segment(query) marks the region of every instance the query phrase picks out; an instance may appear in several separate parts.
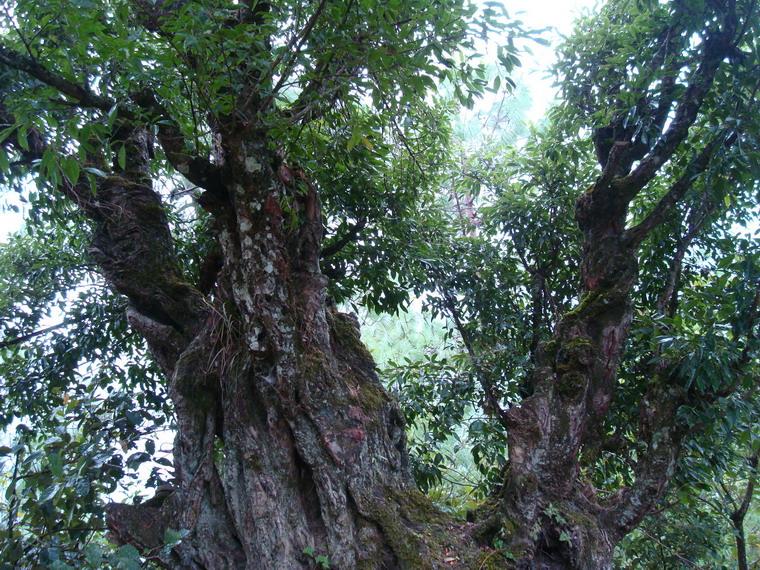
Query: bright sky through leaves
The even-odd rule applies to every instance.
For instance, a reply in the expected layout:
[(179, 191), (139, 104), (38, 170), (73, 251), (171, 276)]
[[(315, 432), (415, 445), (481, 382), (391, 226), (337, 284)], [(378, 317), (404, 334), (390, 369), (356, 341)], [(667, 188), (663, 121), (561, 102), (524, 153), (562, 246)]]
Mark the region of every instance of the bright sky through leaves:
[[(525, 119), (534, 123), (541, 120), (554, 98), (553, 78), (549, 76), (548, 70), (555, 58), (555, 49), (562, 36), (571, 32), (574, 20), (585, 10), (592, 9), (596, 2), (592, 0), (509, 0), (505, 5), (511, 17), (523, 20), (528, 28), (551, 28), (543, 36), (551, 41), (550, 46), (534, 44), (529, 46), (532, 53), (523, 53), (521, 57), (522, 67), (514, 76), (515, 83), (529, 91), (531, 104)], [(8, 208), (12, 205), (23, 208), (18, 196), (8, 193), (0, 197), (0, 241), (5, 241), (6, 236), (20, 229), (23, 221), (22, 215)], [(490, 106), (493, 95), (477, 104), (478, 110)]]

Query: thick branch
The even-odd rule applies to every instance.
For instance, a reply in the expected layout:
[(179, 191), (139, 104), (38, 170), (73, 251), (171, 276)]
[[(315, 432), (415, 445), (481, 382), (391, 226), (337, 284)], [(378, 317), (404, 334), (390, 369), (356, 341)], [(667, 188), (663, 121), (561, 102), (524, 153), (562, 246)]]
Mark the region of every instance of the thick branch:
[(341, 236), (328, 243), (321, 251), (321, 258), (327, 258), (339, 252), (350, 243), (355, 242), (362, 230), (366, 227), (367, 221), (367, 217), (362, 217), (354, 224), (350, 225), (346, 232)]
[(696, 157), (694, 157), (680, 177), (670, 188), (641, 223), (626, 231), (625, 236), (631, 245), (637, 245), (653, 230), (663, 222), (666, 217), (690, 189), (696, 177), (707, 170), (713, 157), (721, 145), (730, 147), (735, 141), (737, 136), (735, 132), (727, 136), (722, 133), (709, 142)]
[[(650, 150), (649, 145), (638, 140), (634, 142), (634, 135), (637, 130), (636, 121), (626, 127), (627, 105), (620, 99), (620, 84), (611, 89), (610, 96), (616, 97), (618, 106), (625, 107), (626, 111), (620, 113), (605, 127), (595, 129), (593, 139), (599, 164), (608, 176), (627, 174), (634, 161), (639, 160)], [(651, 127), (657, 128), (657, 134), (661, 134), (662, 128), (673, 101), (675, 79), (678, 73), (678, 69), (673, 69), (662, 79), (657, 99), (657, 107), (651, 108), (651, 96), (644, 94), (636, 104), (637, 114), (642, 120), (647, 114), (652, 118)], [(680, 37), (678, 25), (670, 25), (665, 27), (656, 39), (655, 44), (660, 46), (647, 67), (648, 85), (652, 84), (661, 68), (682, 49), (684, 40)], [(624, 157), (618, 156), (618, 164), (610, 164), (610, 154), (615, 144), (626, 143)], [(653, 133), (646, 133), (651, 137)]]
[(714, 78), (721, 63), (733, 50), (733, 35), (735, 30), (729, 25), (723, 32), (705, 40), (702, 59), (682, 97), (677, 105), (674, 118), (669, 128), (654, 146), (648, 155), (644, 157), (632, 173), (616, 181), (615, 186), (629, 197), (635, 196), (647, 183), (653, 179), (659, 170), (672, 156), (680, 144), (686, 139), (689, 129), (695, 121), (702, 104), (713, 83)]
[[(160, 142), (171, 165), (194, 184), (208, 190), (213, 190), (221, 187), (221, 176), (218, 168), (207, 160), (198, 156), (188, 154), (185, 140), (177, 124), (150, 91), (144, 91), (133, 96), (133, 100), (148, 114), (148, 118), (158, 125)], [(0, 44), (0, 62), (11, 68), (24, 72), (36, 79), (58, 90), (63, 94), (74, 99), (79, 107), (92, 108), (107, 112), (117, 106), (117, 101), (97, 94), (50, 71), (34, 59), (17, 53)], [(135, 115), (127, 109), (120, 108), (119, 113), (122, 118), (133, 123), (137, 122)]]
[(21, 71), (56, 89), (65, 95), (71, 97), (85, 107), (96, 108), (107, 112), (115, 105), (115, 101), (91, 92), (87, 89), (51, 72), (32, 58), (19, 54), (0, 44), (0, 62), (13, 69)]
[[(150, 184), (148, 134), (141, 128), (128, 129), (124, 127), (117, 133), (127, 148), (125, 168), (116, 176), (96, 177), (97, 192), (93, 195), (87, 174), (81, 173), (78, 180), (63, 179), (57, 188), (95, 222), (95, 231), (90, 253), (108, 280), (118, 292), (126, 296), (133, 307), (143, 318), (129, 320), (143, 325), (140, 329), (159, 358), (165, 371), (170, 371), (178, 351), (177, 346), (193, 337), (207, 312), (202, 295), (185, 280), (179, 267), (168, 222), (159, 197)], [(51, 148), (39, 132), (31, 130), (35, 143), (27, 152), (37, 160)], [(0, 100), (0, 117), (15, 122), (10, 114)], [(92, 164), (101, 167), (106, 160), (102, 157), (91, 157)]]

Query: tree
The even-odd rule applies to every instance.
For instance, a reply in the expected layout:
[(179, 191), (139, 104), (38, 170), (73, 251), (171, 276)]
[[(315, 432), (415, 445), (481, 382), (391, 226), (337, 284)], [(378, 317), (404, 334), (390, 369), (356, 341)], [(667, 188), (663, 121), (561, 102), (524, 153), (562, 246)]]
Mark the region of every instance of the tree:
[[(4, 418), (29, 420), (12, 452), (23, 476), (28, 521), (66, 536), (70, 556), (99, 557), (87, 544), (91, 522), (101, 520), (95, 499), (124, 475), (124, 461), (109, 445), (133, 451), (146, 422), (159, 426), (172, 413), (175, 430), (171, 485), (162, 484), (149, 502), (108, 505), (105, 515), (112, 540), (126, 546), (119, 552), (182, 568), (402, 567), (611, 567), (614, 546), (658, 507), (690, 435), (718, 422), (717, 410), (736, 397), (750, 397), (757, 372), (758, 258), (749, 240), (740, 255), (724, 256), (731, 223), (746, 221), (757, 191), (757, 15), (754, 1), (612, 2), (566, 42), (560, 65), (564, 103), (520, 156), (489, 155), (453, 182), (453, 193), (484, 191), (493, 202), (480, 231), (476, 214), (437, 215), (435, 185), (446, 178), (447, 106), (429, 93), (445, 79), (465, 105), (485, 89), (485, 72), (470, 58), (476, 35), (502, 29), (525, 35), (490, 2), (475, 21), (475, 9), (463, 2), (137, 2), (17, 3), (8, 9), (0, 50), (3, 183), (33, 184), (30, 231), (3, 249), (7, 276), (27, 265), (39, 277), (8, 281), (3, 366), (9, 378)], [(353, 317), (338, 311), (334, 303), (357, 295), (372, 309), (394, 310), (404, 303), (410, 289), (430, 292), (433, 308), (449, 316), (464, 348), (462, 391), (441, 398), (479, 403), (505, 444), (485, 446), (493, 493), (468, 524), (441, 513), (412, 484), (402, 410), (380, 382)], [(5, 556), (14, 562), (43, 556), (62, 564), (59, 552), (27, 542), (16, 525), (21, 478), (14, 468)], [(57, 331), (38, 329), (50, 305), (65, 307), (67, 315)], [(125, 459), (131, 468), (157, 451), (147, 443)], [(516, 62), (511, 39), (499, 52), (507, 72)], [(614, 482), (599, 477), (604, 462), (617, 464)], [(714, 312), (706, 308), (705, 293), (724, 293)], [(88, 288), (79, 297), (65, 290), (83, 284)], [(494, 449), (506, 468), (493, 469)], [(484, 284), (472, 287), (475, 270)]]

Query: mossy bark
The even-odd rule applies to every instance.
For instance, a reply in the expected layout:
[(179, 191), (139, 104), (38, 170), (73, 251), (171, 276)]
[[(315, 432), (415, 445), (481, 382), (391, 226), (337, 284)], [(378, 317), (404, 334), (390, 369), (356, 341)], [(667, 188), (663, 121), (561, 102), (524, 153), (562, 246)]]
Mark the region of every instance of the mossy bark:
[(611, 403), (617, 370), (632, 317), (630, 293), (637, 275), (636, 252), (624, 239), (623, 231), (626, 209), (601, 181), (578, 200), (576, 214), (585, 238), (581, 268), (582, 294), (576, 307), (563, 316), (550, 342), (539, 348), (531, 380), (532, 394), (519, 406), (508, 411), (509, 468), (502, 495), (501, 511), (504, 522), (494, 532), (505, 543), (519, 568), (611, 568), (613, 548), (620, 538), (605, 518), (606, 510), (590, 485), (582, 480), (580, 469), (581, 450), (590, 440), (599, 437), (597, 430)]
[[(99, 260), (115, 286), (132, 300), (131, 321), (144, 335), (168, 377), (178, 428), (174, 449), (176, 489), (162, 505), (111, 505), (108, 520), (113, 540), (132, 543), (153, 556), (160, 550), (165, 528), (188, 530), (184, 539), (161, 559), (168, 567), (213, 570), (249, 568), (288, 569), (314, 567), (313, 555), (325, 555), (333, 568), (403, 568), (468, 567), (480, 552), (464, 525), (458, 525), (436, 510), (415, 488), (409, 473), (404, 423), (397, 404), (378, 379), (372, 357), (361, 342), (357, 319), (339, 312), (325, 298), (326, 279), (318, 270), (322, 225), (317, 191), (310, 187), (306, 193), (278, 178), (279, 159), (252, 133), (229, 132), (224, 138), (226, 158), (222, 194), (203, 201), (216, 217), (215, 229), (224, 261), (211, 294), (204, 296), (184, 281), (173, 260), (166, 220), (155, 214), (156, 228), (143, 230), (143, 240), (104, 219), (99, 232)], [(146, 217), (136, 210), (160, 205), (149, 185), (143, 185), (144, 198), (122, 205), (134, 210), (134, 220)], [(167, 301), (150, 289), (157, 282), (163, 296), (177, 294)], [(153, 308), (142, 300), (157, 300)], [(282, 211), (286, 202), (293, 211)]]

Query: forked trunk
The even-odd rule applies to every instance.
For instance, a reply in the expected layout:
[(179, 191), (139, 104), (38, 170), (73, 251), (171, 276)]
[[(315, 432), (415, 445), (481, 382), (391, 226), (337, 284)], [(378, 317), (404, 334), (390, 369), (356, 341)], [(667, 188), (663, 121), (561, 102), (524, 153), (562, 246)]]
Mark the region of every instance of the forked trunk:
[(173, 567), (213, 570), (247, 568), (288, 569), (313, 567), (319, 555), (334, 568), (422, 568), (467, 562), (469, 541), (415, 489), (409, 473), (403, 420), (397, 405), (378, 380), (371, 355), (361, 343), (358, 322), (329, 305), (318, 263), (322, 224), (317, 193), (303, 176), (296, 178), (264, 150), (241, 142), (227, 152), (225, 194), (204, 203), (214, 213), (224, 260), (213, 294), (207, 298), (191, 335), (178, 335), (175, 327), (158, 323), (139, 310), (131, 311), (131, 323), (142, 331), (171, 380), (170, 393), (175, 407), (178, 432), (173, 450), (178, 488), (161, 503), (152, 500), (145, 505), (111, 505), (108, 516), (113, 539), (138, 545), (145, 552), (160, 553), (166, 528), (190, 531), (163, 561)]
[(593, 488), (582, 479), (580, 471), (581, 451), (587, 445), (602, 438), (601, 423), (611, 403), (617, 369), (632, 318), (630, 292), (637, 275), (636, 251), (626, 243), (623, 231), (626, 205), (615, 201), (614, 193), (596, 188), (577, 200), (576, 216), (585, 235), (581, 267), (582, 297), (577, 307), (563, 316), (551, 341), (540, 347), (531, 380), (532, 395), (508, 413), (509, 470), (503, 494), (501, 532), (520, 568), (611, 568), (613, 551), (622, 534), (606, 505), (596, 497)]

